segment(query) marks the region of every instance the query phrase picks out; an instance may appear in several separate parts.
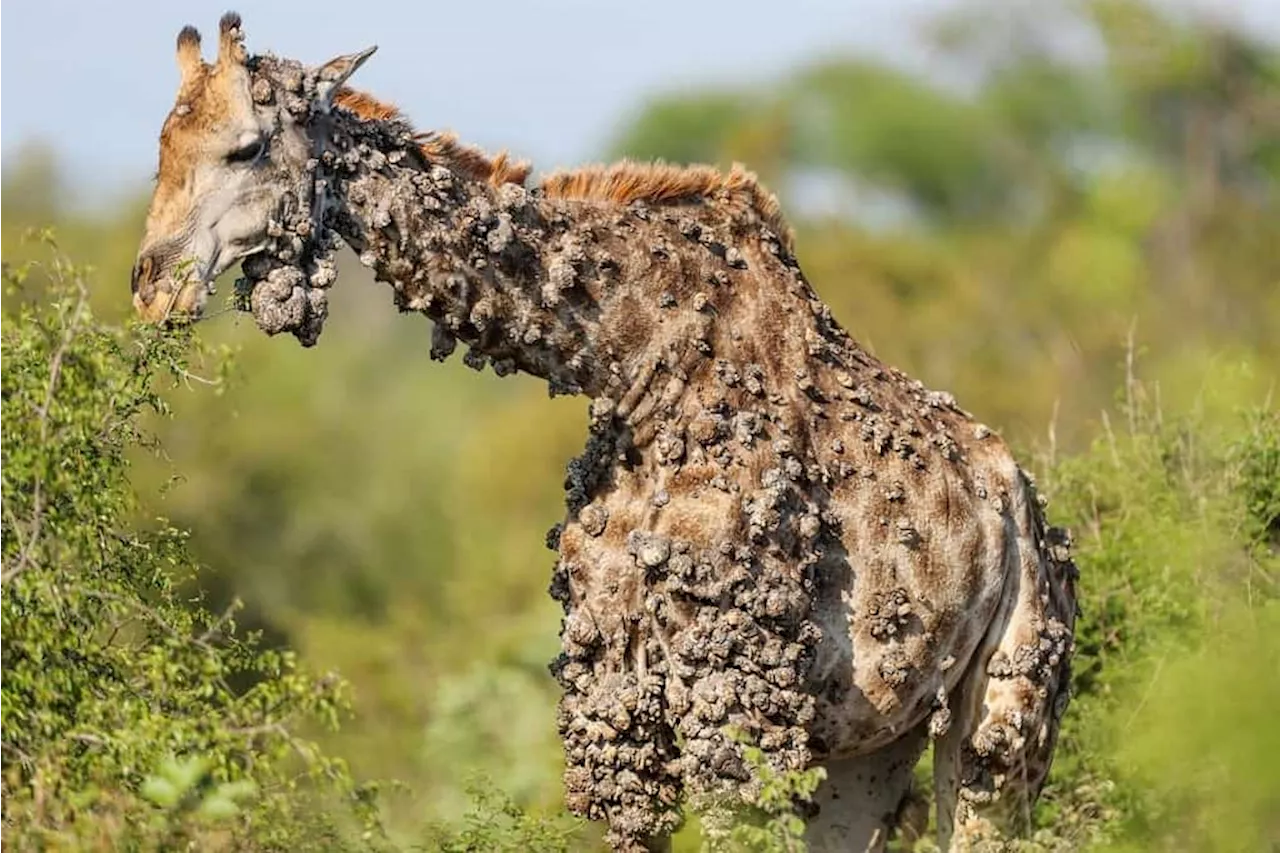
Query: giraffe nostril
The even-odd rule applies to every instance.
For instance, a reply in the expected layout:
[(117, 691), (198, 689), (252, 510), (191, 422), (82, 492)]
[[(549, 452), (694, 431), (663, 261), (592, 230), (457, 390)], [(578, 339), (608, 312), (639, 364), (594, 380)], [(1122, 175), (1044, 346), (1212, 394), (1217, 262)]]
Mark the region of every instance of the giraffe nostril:
[(145, 303), (149, 303), (154, 297), (155, 293), (154, 277), (156, 266), (153, 257), (148, 254), (139, 258), (132, 271), (131, 291)]

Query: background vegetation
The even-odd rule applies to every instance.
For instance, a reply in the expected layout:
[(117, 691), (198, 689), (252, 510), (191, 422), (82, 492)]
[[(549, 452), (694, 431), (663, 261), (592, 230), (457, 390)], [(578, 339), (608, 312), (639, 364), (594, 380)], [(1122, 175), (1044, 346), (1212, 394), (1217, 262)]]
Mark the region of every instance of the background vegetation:
[[(429, 323), (392, 312), (384, 289), (349, 267), (322, 344), (312, 352), (261, 335), (233, 313), (200, 324), (196, 343), (122, 326), (145, 194), (88, 214), (47, 153), (34, 148), (4, 164), (3, 605), (4, 839), (18, 848), (224, 846), (418, 846), (448, 850), (593, 848), (597, 832), (560, 816), (559, 747), (554, 725), (555, 686), (544, 668), (557, 646), (558, 609), (545, 593), (550, 567), (542, 533), (560, 516), (563, 464), (580, 449), (586, 416), (580, 400), (549, 400), (539, 384), (428, 362)], [(849, 56), (827, 56), (766, 85), (673, 93), (640, 106), (607, 154), (751, 164), (779, 192), (798, 227), (799, 256), (813, 283), (857, 339), (934, 387), (946, 389), (1018, 445), (1078, 542), (1083, 610), (1074, 703), (1029, 850), (1268, 850), (1280, 843), (1280, 419), (1273, 402), (1280, 361), (1280, 47), (1127, 0), (1106, 0), (1010, 15), (972, 4), (932, 28), (938, 66), (931, 77)], [(740, 844), (784, 844), (789, 821), (773, 813)], [(25, 234), (48, 224), (85, 273)], [(364, 781), (396, 779), (376, 800)], [(679, 841), (696, 849), (694, 826)]]

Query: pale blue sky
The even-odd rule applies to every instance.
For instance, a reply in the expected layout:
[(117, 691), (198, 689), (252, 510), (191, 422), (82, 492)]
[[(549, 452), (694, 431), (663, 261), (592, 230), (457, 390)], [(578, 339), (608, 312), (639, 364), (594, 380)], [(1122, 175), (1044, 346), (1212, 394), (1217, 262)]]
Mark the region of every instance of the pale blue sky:
[[(427, 2), (420, 0), (185, 0), (113, 0), (5, 0), (0, 35), (0, 103), (4, 106), (0, 134), (6, 158), (22, 142), (38, 138), (53, 142), (78, 178), (86, 178), (102, 192), (144, 182), (154, 167), (156, 135), (175, 93), (174, 39), (182, 24), (193, 23), (204, 33), (207, 57), (215, 48), (218, 17), (229, 7), (242, 13), (249, 47), (316, 62), (375, 43), (381, 49), (353, 82), (401, 105), (419, 127), (452, 128), (470, 141), (534, 158), (540, 170), (598, 155), (609, 135), (647, 93), (710, 82), (766, 78), (815, 56), (840, 51), (871, 52), (917, 66), (929, 61), (914, 32), (931, 11), (956, 6), (956, 0), (514, 0)], [(1280, 34), (1280, 0), (1200, 0), (1197, 4), (1236, 17), (1274, 37)]]

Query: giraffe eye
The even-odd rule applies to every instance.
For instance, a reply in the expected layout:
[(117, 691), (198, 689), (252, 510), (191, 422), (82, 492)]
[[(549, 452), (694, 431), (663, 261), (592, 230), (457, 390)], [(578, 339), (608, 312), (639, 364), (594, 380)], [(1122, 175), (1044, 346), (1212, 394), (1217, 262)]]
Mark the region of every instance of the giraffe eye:
[(226, 158), (228, 163), (252, 163), (259, 159), (266, 149), (266, 140), (260, 137), (230, 152)]

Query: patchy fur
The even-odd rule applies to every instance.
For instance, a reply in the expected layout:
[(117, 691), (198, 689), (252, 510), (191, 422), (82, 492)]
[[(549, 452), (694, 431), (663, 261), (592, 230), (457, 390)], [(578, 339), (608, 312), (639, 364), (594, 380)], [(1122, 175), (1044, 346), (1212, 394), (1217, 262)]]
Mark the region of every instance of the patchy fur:
[[(799, 770), (821, 760), (829, 772), (805, 832), (811, 850), (880, 850), (908, 807), (914, 763), (932, 737), (939, 848), (971, 851), (988, 828), (1019, 828), (1044, 782), (1069, 692), (1076, 577), (1067, 533), (1047, 527), (1035, 489), (1001, 440), (942, 394), (873, 358), (840, 327), (780, 241), (788, 239), (776, 202), (746, 171), (625, 162), (562, 173), (522, 192), (529, 167), (461, 145), (452, 136), (414, 133), (395, 108), (349, 90), (331, 112), (328, 99), (370, 51), (338, 57), (318, 69), (260, 56), (249, 78), (238, 57), (239, 20), (228, 16), (217, 68), (192, 65), (193, 34), (181, 37), (179, 63), (201, 82), (200, 97), (178, 103), (161, 169), (185, 162), (157, 187), (134, 277), (135, 305), (165, 307), (203, 289), (169, 273), (194, 243), (184, 223), (207, 221), (234, 196), (226, 243), (241, 250), (243, 278), (237, 285), (261, 329), (314, 345), (326, 318), (340, 242), (394, 289), (396, 307), (432, 319), (431, 358), (445, 359), (464, 342), (468, 366), (542, 377), (551, 392), (591, 396), (588, 445), (565, 469), (566, 515), (546, 538), (559, 557), (548, 592), (564, 607), (560, 654), (551, 671), (564, 690), (556, 720), (565, 748), (565, 804), (576, 814), (609, 822), (608, 844), (627, 853), (666, 849), (685, 802), (705, 805), (703, 828), (712, 844), (728, 806), (759, 791), (727, 726), (749, 737), (774, 771)], [(282, 139), (253, 169), (239, 155), (256, 130)], [(311, 158), (318, 142), (333, 156)]]
[(760, 216), (768, 228), (777, 233), (790, 250), (792, 239), (791, 230), (784, 220), (776, 197), (760, 184), (755, 174), (736, 163), (727, 175), (711, 166), (701, 165), (682, 166), (663, 162), (644, 163), (625, 160), (615, 164), (591, 166), (554, 173), (543, 180), (539, 186), (550, 198), (603, 200), (625, 205), (634, 201), (643, 201), (661, 204), (706, 199), (722, 194), (732, 201), (738, 201)]
[[(523, 185), (532, 167), (528, 162), (511, 160), (505, 151), (492, 158), (479, 148), (460, 143), (454, 134), (430, 131), (418, 134), (417, 140), (422, 151), (431, 160), (445, 162), (468, 177), (497, 186), (506, 183)], [(397, 107), (377, 99), (367, 93), (344, 87), (338, 93), (335, 99), (337, 105), (349, 110), (362, 119), (376, 121), (403, 120), (403, 115)]]
[(456, 169), (474, 179), (484, 181), (495, 187), (507, 183), (523, 185), (531, 169), (531, 165), (527, 161), (511, 161), (505, 151), (491, 158), (478, 148), (460, 143), (454, 134), (445, 132), (422, 132), (416, 138), (421, 149), (429, 159), (446, 161)]

